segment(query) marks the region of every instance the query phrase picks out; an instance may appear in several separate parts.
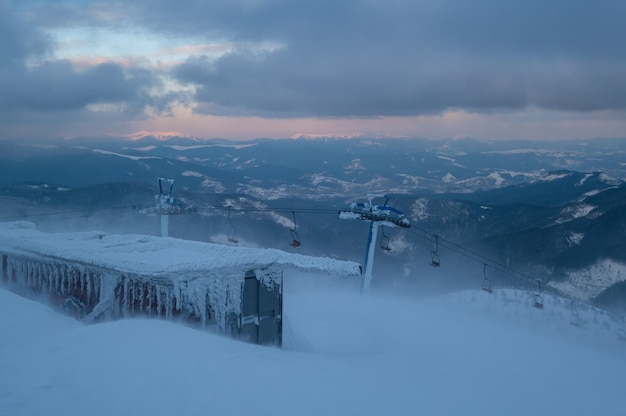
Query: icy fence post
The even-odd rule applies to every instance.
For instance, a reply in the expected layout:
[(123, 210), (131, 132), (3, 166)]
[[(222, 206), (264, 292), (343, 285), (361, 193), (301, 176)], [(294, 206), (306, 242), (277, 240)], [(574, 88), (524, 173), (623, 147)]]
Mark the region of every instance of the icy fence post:
[[(236, 338), (255, 335), (249, 339), (254, 343), (281, 345), (282, 337), (282, 269), (283, 265), (272, 264), (258, 268), (255, 263), (234, 267), (228, 265), (217, 268), (187, 269), (175, 271), (176, 275), (169, 275), (167, 271), (131, 272), (126, 268), (122, 270), (109, 266), (27, 252), (2, 253), (2, 273), (0, 277), (9, 289), (22, 295), (44, 301), (87, 323), (140, 315), (161, 317), (170, 320), (182, 319), (202, 327), (212, 327), (222, 333), (231, 335)], [(249, 313), (243, 320), (242, 311), (244, 306)]]
[(87, 268), (81, 264), (75, 263), (69, 264), (55, 260), (37, 257), (33, 258), (21, 255), (3, 255), (3, 278), (6, 274), (6, 281), (8, 288), (27, 297), (41, 299), (43, 295), (50, 305), (64, 310), (69, 314), (79, 319), (89, 314), (99, 301), (97, 296), (100, 284), (99, 279), (94, 279), (94, 274)]

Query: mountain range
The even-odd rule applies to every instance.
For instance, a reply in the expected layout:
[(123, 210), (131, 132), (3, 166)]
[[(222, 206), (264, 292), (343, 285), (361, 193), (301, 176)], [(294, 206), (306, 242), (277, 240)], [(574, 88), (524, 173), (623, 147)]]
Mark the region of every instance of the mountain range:
[[(382, 287), (402, 286), (416, 292), (479, 284), (487, 273), (503, 284), (527, 284), (537, 278), (553, 288), (626, 308), (626, 265), (626, 246), (622, 237), (626, 230), (626, 165), (624, 140), (557, 141), (513, 141), (390, 139), (262, 139), (244, 142), (176, 137), (141, 137), (133, 141), (125, 138), (83, 139), (22, 143), (0, 142), (0, 197), (2, 201), (2, 220), (29, 219), (48, 231), (97, 228), (113, 232), (159, 233), (158, 218), (142, 215), (139, 210), (154, 205), (158, 177), (176, 179), (172, 195), (195, 210), (190, 214), (170, 218), (170, 236), (226, 243), (228, 234), (235, 231), (241, 244), (290, 249), (293, 228), (302, 240), (301, 252), (362, 261), (367, 237), (367, 223), (339, 220), (337, 213), (351, 202), (364, 202), (368, 193), (391, 195), (390, 205), (405, 212), (413, 225), (408, 231), (384, 228), (381, 238), (392, 250), (381, 250), (376, 259), (375, 283)], [(432, 250), (441, 257), (441, 268), (429, 268)]]

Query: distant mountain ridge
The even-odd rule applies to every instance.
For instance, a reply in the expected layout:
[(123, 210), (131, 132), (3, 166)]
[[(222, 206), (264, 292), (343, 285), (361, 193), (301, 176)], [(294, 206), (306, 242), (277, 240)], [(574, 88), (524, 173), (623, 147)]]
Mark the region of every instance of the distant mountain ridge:
[(454, 140), (440, 141), (385, 139), (323, 139), (258, 140), (247, 142), (210, 141), (186, 137), (157, 138), (146, 136), (133, 141), (127, 139), (79, 140), (51, 143), (44, 147), (23, 146), (7, 142), (0, 143), (0, 183), (11, 184), (21, 180), (48, 181), (69, 186), (83, 186), (112, 181), (135, 182), (153, 182), (157, 176), (175, 177), (183, 189), (193, 192), (248, 193), (270, 198), (282, 195), (304, 198), (317, 198), (321, 196), (361, 196), (371, 191), (405, 194), (467, 193), (549, 180), (559, 171), (601, 172), (619, 182), (626, 177), (626, 167), (623, 162), (626, 151), (621, 141), (573, 142), (554, 143), (532, 142), (486, 142), (474, 140)]
[[(609, 260), (613, 271), (626, 263), (626, 184), (626, 144), (620, 140), (545, 142), (492, 142), (476, 140), (318, 139), (259, 140), (240, 142), (182, 137), (142, 137), (134, 139), (79, 140), (22, 144), (0, 141), (0, 196), (3, 206), (3, 219), (29, 217), (48, 229), (93, 227), (157, 234), (159, 229), (157, 219), (138, 215), (139, 209), (154, 204), (158, 177), (175, 178), (174, 196), (207, 208), (198, 213), (171, 219), (171, 235), (178, 237), (228, 243), (225, 236), (230, 224), (235, 225), (242, 244), (288, 248), (289, 230), (293, 225), (292, 211), (297, 212), (298, 230), (304, 242), (301, 252), (361, 261), (368, 229), (364, 223), (339, 220), (335, 215), (306, 214), (317, 209), (331, 214), (354, 201), (362, 201), (369, 192), (392, 194), (391, 205), (404, 211), (414, 226), (409, 233), (386, 229), (392, 252), (379, 254), (376, 267), (379, 273), (403, 276), (415, 284), (438, 285), (437, 280), (424, 280), (441, 273), (452, 279), (457, 267), (467, 267), (458, 254), (441, 249), (442, 267), (437, 272), (427, 267), (434, 241), (416, 231), (421, 230), (465, 246), (507, 265), (557, 283), (579, 282), (585, 270), (603, 270)], [(599, 298), (618, 299), (624, 285), (612, 278), (601, 281), (610, 286), (611, 296), (600, 294)], [(229, 217), (227, 206), (234, 208)]]

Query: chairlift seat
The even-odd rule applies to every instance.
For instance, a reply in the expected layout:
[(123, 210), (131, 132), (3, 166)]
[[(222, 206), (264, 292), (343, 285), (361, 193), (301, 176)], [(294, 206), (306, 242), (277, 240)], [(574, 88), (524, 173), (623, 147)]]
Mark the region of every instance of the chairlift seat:
[(482, 289), (488, 293), (492, 293), (493, 291), (493, 287), (492, 289), (490, 278), (489, 280), (486, 276), (483, 280), (482, 285)]
[(292, 211), (293, 218), (294, 228), (290, 230), (292, 241), (290, 245), (296, 248), (301, 246), (299, 235), (297, 231), (297, 226), (295, 213), (296, 212)]
[(431, 266), (434, 267), (439, 267), (440, 265), (440, 260), (437, 251), (431, 251)]

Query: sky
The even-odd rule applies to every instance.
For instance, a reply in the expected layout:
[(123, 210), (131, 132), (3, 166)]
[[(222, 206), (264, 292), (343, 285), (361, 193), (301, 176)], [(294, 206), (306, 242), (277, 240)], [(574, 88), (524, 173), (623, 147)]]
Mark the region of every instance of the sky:
[(626, 2), (619, 0), (473, 0), (260, 0), (180, 1), (0, 0), (0, 139), (131, 135), (138, 132), (172, 132), (199, 137), (237, 139), (337, 136), (515, 139), (560, 139), (626, 136)]

